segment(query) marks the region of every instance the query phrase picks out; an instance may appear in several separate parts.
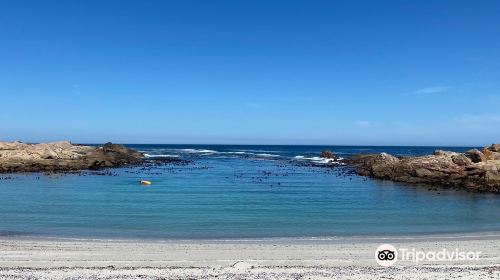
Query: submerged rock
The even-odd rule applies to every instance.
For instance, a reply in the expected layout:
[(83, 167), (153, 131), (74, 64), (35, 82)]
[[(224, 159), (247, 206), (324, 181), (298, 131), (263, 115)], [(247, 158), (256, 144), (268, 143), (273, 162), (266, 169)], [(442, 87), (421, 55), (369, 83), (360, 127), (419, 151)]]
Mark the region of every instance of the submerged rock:
[(35, 144), (27, 144), (19, 142), (0, 142), (0, 173), (52, 171), (66, 171), (92, 169), (97, 169), (109, 167), (115, 167), (135, 163), (142, 162), (143, 154), (120, 145), (108, 143), (101, 147), (95, 147), (78, 145), (74, 145), (67, 141), (58, 142)]
[[(465, 154), (438, 150), (433, 155), (416, 157), (397, 157), (384, 153), (380, 154), (362, 155), (353, 156), (349, 161), (355, 168), (358, 174), (375, 178), (409, 183), (448, 186), (464, 187), (471, 190), (495, 192), (500, 193), (500, 160), (495, 159), (497, 152), (493, 152), (489, 158), (478, 150), (467, 151)], [(488, 147), (487, 150), (491, 151), (491, 147)]]

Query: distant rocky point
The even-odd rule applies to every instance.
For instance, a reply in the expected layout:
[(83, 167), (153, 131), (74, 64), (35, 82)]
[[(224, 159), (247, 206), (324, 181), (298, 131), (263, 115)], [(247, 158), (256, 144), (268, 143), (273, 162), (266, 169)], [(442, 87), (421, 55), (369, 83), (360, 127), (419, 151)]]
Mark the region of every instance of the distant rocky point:
[(481, 150), (475, 149), (462, 153), (438, 150), (433, 153), (433, 155), (416, 157), (396, 157), (385, 153), (379, 154), (373, 154), (357, 155), (349, 159), (349, 163), (353, 165), (358, 174), (375, 178), (415, 184), (426, 184), (455, 187), (463, 187), (470, 190), (500, 193), (500, 144), (494, 144)]
[(92, 170), (110, 167), (116, 167), (129, 164), (140, 163), (144, 155), (141, 153), (118, 144), (107, 143), (102, 146), (98, 147), (75, 145), (67, 141), (36, 144), (27, 144), (17, 141), (15, 142), (0, 142), (0, 173), (29, 172), (52, 172), (61, 171)]

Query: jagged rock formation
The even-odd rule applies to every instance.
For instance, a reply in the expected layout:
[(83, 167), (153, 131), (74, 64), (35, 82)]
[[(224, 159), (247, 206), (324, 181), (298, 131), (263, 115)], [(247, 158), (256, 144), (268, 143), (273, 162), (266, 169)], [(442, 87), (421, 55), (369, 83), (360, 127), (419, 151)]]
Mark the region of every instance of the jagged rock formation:
[(417, 157), (397, 157), (384, 153), (377, 155), (358, 155), (348, 160), (355, 168), (358, 174), (375, 178), (409, 183), (422, 184), (428, 184), (444, 186), (464, 187), (471, 190), (495, 192), (500, 194), (500, 144), (495, 144), (489, 147), (485, 147), (482, 151), (476, 149), (468, 151), (465, 153), (459, 153), (437, 150), (433, 155)]
[(27, 144), (19, 142), (0, 142), (0, 173), (27, 172), (73, 171), (74, 170), (97, 169), (109, 167), (114, 167), (141, 162), (143, 158), (143, 154), (120, 145), (107, 143), (101, 147), (97, 147), (74, 145), (66, 141), (58, 142), (35, 144)]

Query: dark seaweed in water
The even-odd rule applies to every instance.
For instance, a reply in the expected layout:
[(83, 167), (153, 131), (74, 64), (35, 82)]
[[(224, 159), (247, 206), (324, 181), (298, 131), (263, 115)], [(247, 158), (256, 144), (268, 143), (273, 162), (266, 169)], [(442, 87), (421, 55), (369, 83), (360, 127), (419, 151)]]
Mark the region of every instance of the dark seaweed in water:
[(183, 159), (175, 157), (156, 157), (152, 156), (144, 160), (145, 161), (141, 164), (144, 166), (152, 166), (171, 165), (179, 165), (183, 166), (191, 164), (193, 161), (191, 160)]

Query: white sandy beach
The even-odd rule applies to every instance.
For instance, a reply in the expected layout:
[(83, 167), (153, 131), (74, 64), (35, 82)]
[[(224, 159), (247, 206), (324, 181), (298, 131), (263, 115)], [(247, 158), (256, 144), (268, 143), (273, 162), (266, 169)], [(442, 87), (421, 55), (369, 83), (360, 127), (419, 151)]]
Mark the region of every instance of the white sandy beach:
[[(45, 239), (15, 239), (5, 238), (0, 241), (0, 279), (196, 279), (381, 279), (500, 279), (500, 233), (433, 236), (420, 236), (393, 238), (346, 238), (315, 240), (289, 240), (285, 239), (251, 240), (185, 241), (121, 241)], [(376, 248), (382, 243), (389, 243), (398, 248), (413, 248), (424, 251), (441, 250), (481, 251), (480, 260), (468, 261), (424, 262), (417, 264), (411, 261), (398, 261), (394, 266), (387, 268), (377, 265), (374, 256)]]

